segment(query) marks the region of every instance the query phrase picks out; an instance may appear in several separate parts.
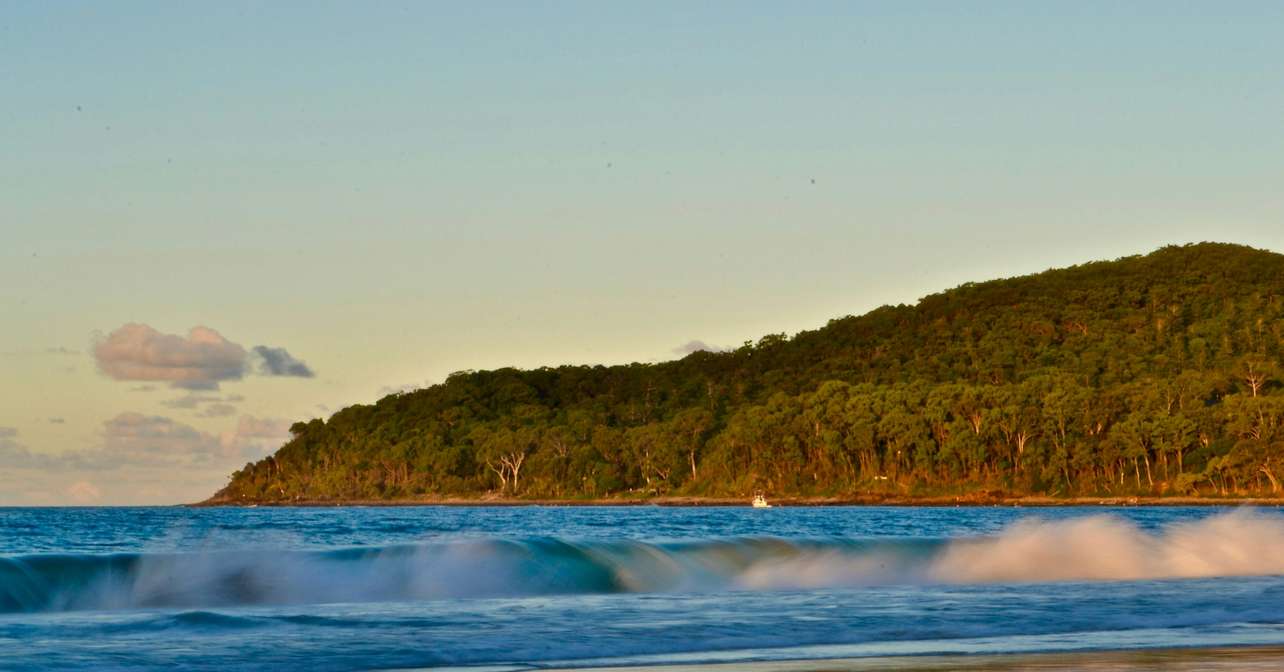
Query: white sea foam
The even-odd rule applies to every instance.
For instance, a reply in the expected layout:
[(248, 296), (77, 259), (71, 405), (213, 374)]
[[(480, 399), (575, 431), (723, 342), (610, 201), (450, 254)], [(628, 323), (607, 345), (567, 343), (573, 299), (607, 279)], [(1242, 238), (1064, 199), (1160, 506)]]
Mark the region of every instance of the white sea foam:
[(995, 536), (950, 540), (925, 557), (888, 548), (855, 554), (839, 548), (780, 557), (766, 557), (746, 569), (736, 580), (742, 588), (771, 589), (926, 583), (949, 584), (1136, 580), (1284, 574), (1284, 517), (1242, 509), (1192, 522), (1175, 523), (1157, 533), (1146, 532), (1118, 516), (1100, 515), (1051, 521), (1035, 517), (1018, 521)]
[(1284, 574), (1284, 518), (1243, 509), (1193, 522), (1174, 523), (1158, 534), (1150, 534), (1119, 518), (1105, 515), (1058, 521), (1028, 519), (1016, 523), (995, 538), (951, 542), (933, 564), (931, 577), (952, 583), (1090, 580), (1126, 580)]

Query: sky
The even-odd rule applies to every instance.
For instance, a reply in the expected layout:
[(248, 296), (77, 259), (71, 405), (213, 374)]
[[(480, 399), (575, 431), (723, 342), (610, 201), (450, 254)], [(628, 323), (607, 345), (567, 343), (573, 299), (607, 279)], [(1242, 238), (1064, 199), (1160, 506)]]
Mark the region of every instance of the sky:
[(1284, 251), (1284, 6), (1275, 2), (948, 2), (344, 3), (7, 1), (0, 5), (0, 505), (167, 504), (201, 500), (226, 483), (230, 471), (279, 447), (291, 423), (441, 380), (457, 369), (670, 360), (695, 347), (724, 348), (771, 333), (792, 333), (969, 282), (1145, 252), (1166, 244), (1214, 240)]

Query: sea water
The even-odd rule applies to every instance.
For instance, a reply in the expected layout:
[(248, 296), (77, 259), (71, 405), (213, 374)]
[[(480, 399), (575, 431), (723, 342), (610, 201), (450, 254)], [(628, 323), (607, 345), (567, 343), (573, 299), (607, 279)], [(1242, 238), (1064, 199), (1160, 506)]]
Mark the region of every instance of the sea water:
[(0, 669), (361, 670), (451, 666), (509, 669), (951, 653), (984, 653), (1284, 644), (1284, 516), (1274, 509), (1182, 508), (680, 508), (640, 507), (140, 508), (0, 509)]

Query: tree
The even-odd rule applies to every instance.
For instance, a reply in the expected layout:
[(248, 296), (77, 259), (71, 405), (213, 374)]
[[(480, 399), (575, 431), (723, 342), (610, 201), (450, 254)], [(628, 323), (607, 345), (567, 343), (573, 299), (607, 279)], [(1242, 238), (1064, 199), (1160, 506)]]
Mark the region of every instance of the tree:
[(1249, 355), (1242, 358), (1239, 363), (1238, 372), (1241, 379), (1249, 388), (1253, 397), (1257, 397), (1262, 389), (1275, 374), (1277, 368), (1275, 364), (1263, 357), (1256, 355)]

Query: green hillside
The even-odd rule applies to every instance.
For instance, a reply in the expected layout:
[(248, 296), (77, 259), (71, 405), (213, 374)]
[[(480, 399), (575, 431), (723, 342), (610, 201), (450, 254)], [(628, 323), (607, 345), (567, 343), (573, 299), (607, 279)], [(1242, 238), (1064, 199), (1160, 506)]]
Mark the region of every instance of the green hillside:
[(666, 363), (459, 372), (439, 385), (344, 409), (329, 419), (296, 423), (293, 438), (273, 456), (243, 467), (213, 500), (240, 502), (500, 495), (537, 498), (588, 498), (668, 495), (741, 496), (760, 488), (775, 496), (914, 495), (999, 490), (1017, 495), (1268, 494), (1277, 492), (1284, 453), (1284, 397), (1278, 366), (1284, 346), (1284, 255), (1228, 244), (1199, 244), (1015, 278), (969, 284), (924, 298), (915, 306), (888, 306), (794, 335), (770, 335), (729, 353), (700, 352)]

